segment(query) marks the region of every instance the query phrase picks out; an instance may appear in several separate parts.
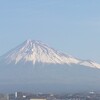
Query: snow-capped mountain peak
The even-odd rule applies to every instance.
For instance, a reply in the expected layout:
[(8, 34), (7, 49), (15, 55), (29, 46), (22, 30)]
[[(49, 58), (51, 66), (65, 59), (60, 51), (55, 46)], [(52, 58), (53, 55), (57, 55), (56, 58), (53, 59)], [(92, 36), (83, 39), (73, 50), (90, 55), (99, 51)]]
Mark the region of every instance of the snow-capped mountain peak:
[(100, 64), (98, 64), (92, 61), (85, 60), (81, 60), (69, 55), (65, 54), (54, 49), (45, 44), (40, 41), (30, 40), (31, 39), (27, 40), (20, 45), (18, 46), (14, 49), (5, 55), (3, 57), (7, 63), (12, 63), (12, 62), (16, 64), (22, 61), (26, 63), (28, 62), (32, 62), (33, 64), (38, 63), (54, 64), (69, 64), (67, 65), (76, 64), (86, 66), (94, 68), (100, 68)]
[(30, 61), (34, 64), (37, 62), (52, 64), (66, 64), (77, 63), (80, 61), (77, 59), (73, 58), (73, 57), (62, 53), (58, 51), (51, 48), (45, 44), (39, 41), (29, 40), (26, 41), (13, 50), (9, 53), (5, 55), (6, 60), (7, 58), (8, 63), (15, 62), (15, 64), (16, 64), (21, 61), (28, 62), (26, 61)]

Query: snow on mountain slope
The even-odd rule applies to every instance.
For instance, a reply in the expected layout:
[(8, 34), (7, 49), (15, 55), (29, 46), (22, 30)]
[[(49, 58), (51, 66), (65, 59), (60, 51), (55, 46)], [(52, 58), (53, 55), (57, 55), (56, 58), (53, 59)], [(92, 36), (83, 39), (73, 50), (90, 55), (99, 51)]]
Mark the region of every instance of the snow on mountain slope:
[(94, 68), (99, 68), (100, 70), (100, 64), (97, 63), (93, 61), (87, 61), (89, 60), (85, 61), (87, 60), (83, 61), (80, 61), (80, 65), (87, 66)]
[(98, 64), (94, 62), (90, 61), (86, 61), (85, 59), (85, 61), (78, 59), (75, 58), (69, 55), (67, 55), (51, 48), (45, 44), (39, 41), (29, 40), (27, 40), (16, 48), (11, 51), (3, 56), (3, 57), (7, 63), (12, 63), (12, 62), (16, 64), (20, 62), (20, 61), (24, 61), (25, 63), (28, 62), (32, 62), (34, 64), (38, 62), (42, 63), (51, 64), (68, 64), (68, 65), (72, 64), (76, 64), (90, 67), (95, 68), (100, 68), (100, 64)]

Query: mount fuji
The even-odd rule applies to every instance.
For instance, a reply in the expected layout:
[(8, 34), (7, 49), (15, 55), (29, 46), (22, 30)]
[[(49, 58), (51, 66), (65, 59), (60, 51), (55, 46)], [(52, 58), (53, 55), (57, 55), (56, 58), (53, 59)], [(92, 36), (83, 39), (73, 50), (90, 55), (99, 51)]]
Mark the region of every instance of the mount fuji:
[(54, 49), (43, 43), (39, 41), (31, 40), (27, 40), (20, 45), (13, 49), (7, 53), (0, 57), (0, 91), (20, 91), (18, 90), (25, 91), (45, 92), (57, 92), (76, 91), (96, 90), (100, 90), (100, 64), (90, 60), (82, 60), (74, 57), (70, 55), (65, 54)]

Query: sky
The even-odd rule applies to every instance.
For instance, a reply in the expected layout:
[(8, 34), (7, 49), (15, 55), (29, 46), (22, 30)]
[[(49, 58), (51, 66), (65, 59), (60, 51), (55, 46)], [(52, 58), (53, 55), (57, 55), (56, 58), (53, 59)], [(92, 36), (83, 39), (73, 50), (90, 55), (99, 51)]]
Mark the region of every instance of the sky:
[(71, 55), (78, 58), (83, 59), (88, 59), (93, 60), (99, 63), (100, 63), (100, 0), (0, 0), (0, 55), (4, 54), (13, 48), (20, 44), (27, 39), (38, 40), (42, 41), (52, 47), (58, 50)]

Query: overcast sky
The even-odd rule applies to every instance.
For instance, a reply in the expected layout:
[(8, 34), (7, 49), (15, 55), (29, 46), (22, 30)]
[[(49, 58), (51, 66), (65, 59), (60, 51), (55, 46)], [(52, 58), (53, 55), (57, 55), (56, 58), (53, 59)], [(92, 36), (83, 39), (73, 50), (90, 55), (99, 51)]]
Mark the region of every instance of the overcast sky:
[(82, 59), (88, 59), (93, 60), (99, 63), (100, 63), (100, 0), (0, 0), (0, 55), (2, 55), (11, 49), (15, 47), (27, 39), (38, 40), (42, 41), (52, 47), (63, 52)]

